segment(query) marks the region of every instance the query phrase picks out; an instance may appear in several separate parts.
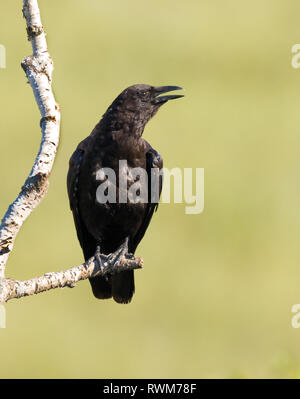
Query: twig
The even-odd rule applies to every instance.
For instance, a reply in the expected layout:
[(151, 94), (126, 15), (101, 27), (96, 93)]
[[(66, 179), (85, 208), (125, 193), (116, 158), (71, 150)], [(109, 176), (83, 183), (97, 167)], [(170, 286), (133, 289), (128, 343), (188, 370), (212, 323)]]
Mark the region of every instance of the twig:
[(114, 274), (122, 271), (142, 268), (143, 262), (141, 258), (135, 258), (134, 256), (128, 255), (122, 258), (120, 262), (114, 263), (106, 262), (105, 258), (109, 259), (105, 255), (101, 255), (101, 263), (96, 256), (93, 257), (81, 265), (64, 271), (47, 273), (42, 276), (28, 280), (22, 281), (11, 279), (0, 280), (0, 303), (7, 302), (8, 300), (36, 294), (57, 288), (69, 287), (73, 288), (78, 281), (99, 275)]

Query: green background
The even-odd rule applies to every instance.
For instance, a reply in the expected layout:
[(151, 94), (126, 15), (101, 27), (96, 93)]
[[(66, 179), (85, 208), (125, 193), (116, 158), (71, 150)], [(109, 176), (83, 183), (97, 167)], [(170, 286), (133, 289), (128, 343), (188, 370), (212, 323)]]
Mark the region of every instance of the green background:
[[(300, 6), (297, 0), (222, 1), (210, 0), (164, 1), (118, 0), (111, 1), (89, 0), (40, 0), (40, 6), (50, 52), (55, 62), (54, 90), (62, 112), (61, 140), (48, 195), (23, 226), (7, 266), (7, 277), (25, 279), (81, 264), (82, 255), (76, 236), (66, 192), (66, 178), (69, 157), (80, 140), (87, 136), (113, 99), (126, 87), (137, 82), (158, 85), (173, 84), (185, 87), (186, 98), (165, 105), (146, 128), (145, 137), (163, 156), (166, 168), (205, 167), (205, 211), (199, 215), (185, 215), (185, 204), (162, 204), (137, 252), (145, 261), (144, 269), (136, 272), (136, 294), (131, 305), (119, 305), (111, 301), (97, 301), (92, 295), (88, 281), (80, 282), (75, 289), (58, 289), (36, 296), (10, 301), (6, 306), (8, 328), (0, 330), (0, 377), (74, 378), (235, 377), (300, 377), (300, 330), (291, 328), (291, 306), (300, 302), (300, 183), (300, 71), (291, 67), (291, 47), (300, 41)], [(0, 214), (4, 214), (9, 203), (15, 198), (31, 167), (40, 142), (39, 114), (29, 85), (19, 64), (23, 57), (32, 53), (26, 37), (21, 1), (2, 0), (0, 10), (0, 41), (7, 49), (7, 69), (0, 69), (0, 179), (1, 183)]]

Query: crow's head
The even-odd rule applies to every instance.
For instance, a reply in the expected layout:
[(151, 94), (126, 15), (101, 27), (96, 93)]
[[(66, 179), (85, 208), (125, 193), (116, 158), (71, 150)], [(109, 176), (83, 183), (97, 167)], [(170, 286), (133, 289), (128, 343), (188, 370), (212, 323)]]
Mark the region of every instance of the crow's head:
[(115, 100), (110, 107), (108, 111), (114, 111), (118, 113), (125, 114), (129, 118), (133, 118), (140, 121), (145, 124), (153, 117), (159, 108), (168, 101), (177, 98), (183, 97), (183, 95), (164, 95), (166, 93), (177, 90), (182, 90), (182, 88), (177, 86), (160, 86), (156, 87), (144, 84), (136, 84), (125, 89)]
[(182, 88), (177, 86), (160, 86), (156, 87), (144, 84), (138, 84), (129, 87), (122, 92), (120, 96), (124, 102), (124, 105), (130, 109), (134, 110), (139, 109), (156, 109), (169, 100), (179, 98), (184, 96), (182, 95), (162, 95), (162, 94), (173, 91), (178, 90), (182, 90)]
[(184, 96), (182, 95), (162, 95), (165, 93), (177, 90), (182, 90), (182, 88), (177, 86), (162, 86), (156, 87), (144, 84), (137, 84), (127, 88), (122, 92), (120, 96), (124, 107), (130, 111), (146, 111), (157, 110), (161, 105), (165, 103), (169, 100), (179, 98)]

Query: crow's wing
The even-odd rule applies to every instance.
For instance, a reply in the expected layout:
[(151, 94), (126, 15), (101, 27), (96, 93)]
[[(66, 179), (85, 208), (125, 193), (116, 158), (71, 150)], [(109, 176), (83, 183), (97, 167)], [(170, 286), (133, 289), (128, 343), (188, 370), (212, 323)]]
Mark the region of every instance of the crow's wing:
[(142, 239), (148, 227), (154, 212), (158, 207), (159, 202), (151, 202), (151, 168), (157, 168), (160, 173), (159, 178), (159, 197), (160, 197), (162, 189), (163, 179), (162, 170), (163, 166), (163, 162), (162, 158), (159, 153), (155, 150), (147, 143), (149, 147), (148, 151), (146, 153), (146, 169), (148, 176), (148, 203), (146, 209), (144, 218), (141, 226), (138, 232), (130, 241), (130, 252), (134, 253), (139, 243)]
[(70, 203), (70, 207), (72, 211), (78, 239), (83, 250), (84, 254), (86, 260), (90, 258), (95, 253), (96, 245), (96, 240), (91, 236), (87, 230), (83, 221), (80, 215), (79, 204), (79, 180), (81, 164), (84, 154), (84, 149), (77, 148), (73, 154), (70, 160), (69, 169), (67, 179), (67, 186), (69, 199)]
[[(70, 162), (69, 170), (67, 178), (67, 186), (71, 210), (72, 210), (74, 220), (78, 238), (84, 254), (85, 260), (87, 260), (95, 254), (97, 243), (96, 239), (89, 233), (80, 215), (79, 202), (79, 196), (80, 192), (79, 187), (79, 183), (81, 163), (84, 156), (84, 146), (82, 145), (83, 148), (78, 147), (71, 157)], [(112, 295), (112, 285), (110, 280), (105, 277), (97, 276), (90, 279), (91, 286), (94, 294), (97, 298), (102, 299), (110, 298)]]

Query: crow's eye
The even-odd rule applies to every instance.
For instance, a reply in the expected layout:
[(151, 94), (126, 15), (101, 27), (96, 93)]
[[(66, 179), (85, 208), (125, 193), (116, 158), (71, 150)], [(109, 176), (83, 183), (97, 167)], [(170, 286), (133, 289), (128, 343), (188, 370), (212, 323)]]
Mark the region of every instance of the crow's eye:
[(140, 92), (141, 96), (145, 97), (147, 93), (146, 91), (142, 91)]

